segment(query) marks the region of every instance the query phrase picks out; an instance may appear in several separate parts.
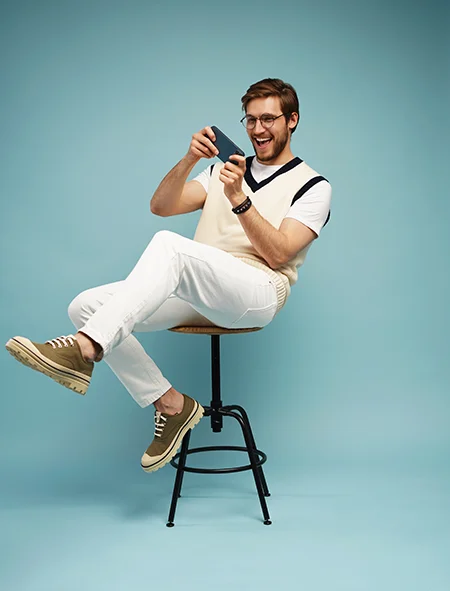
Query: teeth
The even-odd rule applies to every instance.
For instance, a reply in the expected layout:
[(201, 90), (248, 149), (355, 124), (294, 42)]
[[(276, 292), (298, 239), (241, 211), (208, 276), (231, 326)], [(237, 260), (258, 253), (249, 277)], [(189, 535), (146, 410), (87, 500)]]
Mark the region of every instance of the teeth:
[(256, 139), (257, 143), (264, 143), (270, 141), (270, 138), (267, 138), (263, 139)]

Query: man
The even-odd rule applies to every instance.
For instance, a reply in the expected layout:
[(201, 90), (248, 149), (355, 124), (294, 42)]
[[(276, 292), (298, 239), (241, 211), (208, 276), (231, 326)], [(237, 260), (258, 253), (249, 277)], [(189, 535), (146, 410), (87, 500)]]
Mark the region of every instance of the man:
[(84, 394), (90, 382), (95, 361), (104, 359), (141, 407), (155, 404), (155, 437), (140, 461), (146, 472), (155, 471), (170, 461), (177, 451), (186, 432), (197, 424), (204, 412), (200, 403), (173, 388), (131, 332), (162, 330), (181, 325), (217, 325), (229, 328), (265, 327), (285, 303), (310, 246), (328, 219), (331, 195), (330, 184), (291, 152), (291, 136), (300, 120), (297, 94), (292, 86), (278, 79), (266, 79), (253, 84), (241, 99), (245, 115), (242, 120), (257, 157), (232, 156), (235, 163), (216, 163), (187, 183), (187, 178), (201, 158), (211, 159), (217, 155), (214, 132), (208, 126), (193, 135), (188, 152), (163, 180), (151, 198), (151, 212), (162, 217), (203, 209), (193, 241), (167, 231), (156, 233), (129, 276), (125, 280), (84, 291), (69, 305), (69, 315), (78, 331), (75, 335), (58, 337), (43, 344), (35, 343), (24, 337), (15, 337), (6, 344), (8, 351), (24, 364), (43, 373), (72, 390)]

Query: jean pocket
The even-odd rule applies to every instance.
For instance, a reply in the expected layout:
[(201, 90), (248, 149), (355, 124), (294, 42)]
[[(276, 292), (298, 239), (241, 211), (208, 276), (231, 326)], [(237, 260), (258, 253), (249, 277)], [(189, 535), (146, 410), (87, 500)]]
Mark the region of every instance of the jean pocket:
[(235, 321), (230, 326), (231, 329), (248, 328), (261, 328), (269, 324), (274, 317), (277, 309), (277, 304), (275, 303), (263, 308), (249, 308)]

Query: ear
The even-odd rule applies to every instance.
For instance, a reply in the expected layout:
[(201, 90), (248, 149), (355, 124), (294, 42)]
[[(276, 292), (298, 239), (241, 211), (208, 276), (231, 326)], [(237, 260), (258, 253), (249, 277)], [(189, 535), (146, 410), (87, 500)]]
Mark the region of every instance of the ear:
[(298, 123), (299, 119), (299, 114), (295, 112), (291, 114), (289, 123), (288, 124), (289, 129), (294, 129)]

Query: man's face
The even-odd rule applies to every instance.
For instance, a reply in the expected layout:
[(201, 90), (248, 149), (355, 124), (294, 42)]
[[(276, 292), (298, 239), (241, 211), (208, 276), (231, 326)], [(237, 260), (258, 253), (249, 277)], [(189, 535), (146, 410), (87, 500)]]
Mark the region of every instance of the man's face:
[(277, 117), (269, 129), (264, 128), (258, 118), (256, 125), (253, 129), (247, 129), (248, 135), (254, 147), (258, 161), (265, 164), (278, 164), (277, 159), (282, 156), (284, 151), (290, 154), (290, 133), (288, 124), (284, 116), (278, 117), (283, 113), (278, 96), (254, 99), (248, 103), (247, 107), (246, 116), (259, 117), (264, 114)]

